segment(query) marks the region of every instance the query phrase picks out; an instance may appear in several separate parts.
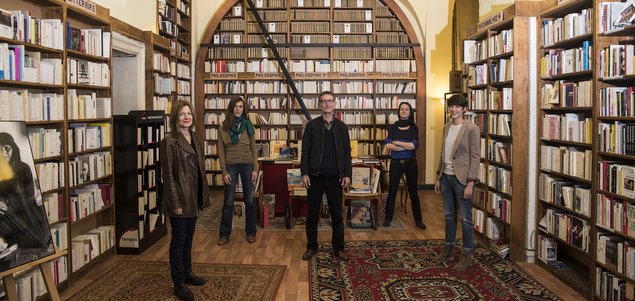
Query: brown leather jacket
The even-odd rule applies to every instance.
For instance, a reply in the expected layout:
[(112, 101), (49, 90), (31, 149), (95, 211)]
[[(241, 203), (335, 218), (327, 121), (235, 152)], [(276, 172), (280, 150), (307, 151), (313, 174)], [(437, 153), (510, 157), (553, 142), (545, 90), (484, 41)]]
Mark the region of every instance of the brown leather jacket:
[[(183, 214), (176, 217), (194, 217), (198, 216), (198, 211), (202, 210), (210, 205), (208, 184), (204, 167), (204, 159), (203, 148), (196, 133), (191, 132), (191, 136), (194, 142), (196, 151), (181, 133), (168, 133), (161, 142), (160, 147), (160, 160), (162, 169), (163, 187), (162, 210), (165, 215), (169, 217), (175, 217), (173, 210), (177, 208), (182, 208)], [(198, 182), (199, 173), (203, 183)], [(202, 189), (198, 189), (198, 185), (202, 185)]]

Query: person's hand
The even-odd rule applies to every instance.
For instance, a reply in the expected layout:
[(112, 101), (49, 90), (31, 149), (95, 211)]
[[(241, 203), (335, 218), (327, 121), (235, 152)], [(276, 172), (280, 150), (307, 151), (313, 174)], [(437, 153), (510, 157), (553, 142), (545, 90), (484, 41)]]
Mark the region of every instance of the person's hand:
[(440, 182), (441, 181), (437, 180), (434, 185), (434, 190), (436, 193), (440, 193)]
[(223, 177), (223, 179), (225, 184), (229, 185), (233, 184), (231, 182), (231, 176), (229, 175), (227, 175)]
[(341, 180), (341, 185), (343, 188), (347, 188), (350, 185), (351, 181), (350, 177), (343, 177)]
[(253, 183), (255, 184), (257, 180), (257, 172), (255, 171), (253, 171), (251, 177), (252, 184)]
[(4, 214), (8, 211), (8, 207), (6, 202), (2, 201), (0, 201), (0, 215), (6, 215)]
[(311, 178), (307, 175), (303, 175), (305, 176), (302, 176), (302, 183), (303, 187), (308, 188), (311, 186), (310, 179)]
[(175, 215), (182, 215), (183, 213), (183, 212), (182, 208), (175, 208), (177, 209), (173, 209), (174, 216)]
[(465, 199), (471, 199), (473, 194), (473, 182), (470, 182), (466, 187), (464, 190), (463, 197)]

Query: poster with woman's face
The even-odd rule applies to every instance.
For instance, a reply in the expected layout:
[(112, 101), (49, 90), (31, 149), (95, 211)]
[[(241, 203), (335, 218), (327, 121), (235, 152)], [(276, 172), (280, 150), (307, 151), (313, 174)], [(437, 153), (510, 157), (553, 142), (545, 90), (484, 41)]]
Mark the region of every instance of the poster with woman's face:
[(54, 253), (47, 216), (43, 205), (41, 193), (26, 129), (24, 122), (0, 121), (0, 272), (19, 266)]

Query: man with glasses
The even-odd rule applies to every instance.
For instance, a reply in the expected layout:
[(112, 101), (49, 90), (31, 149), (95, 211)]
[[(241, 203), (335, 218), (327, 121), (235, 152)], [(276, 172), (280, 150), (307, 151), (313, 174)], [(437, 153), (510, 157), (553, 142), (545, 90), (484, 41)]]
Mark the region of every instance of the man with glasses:
[(342, 216), (342, 190), (350, 184), (352, 172), (350, 139), (347, 126), (334, 116), (335, 98), (331, 92), (326, 91), (321, 93), (318, 99), (322, 111), (321, 116), (309, 121), (306, 125), (302, 139), (301, 169), (303, 186), (307, 188), (308, 209), (306, 225), (307, 249), (301, 259), (308, 260), (316, 254), (318, 249), (317, 234), (318, 221), (322, 202), (322, 194), (326, 193), (332, 224), (332, 240), (333, 254), (336, 259), (347, 261), (348, 257), (344, 251), (344, 228)]

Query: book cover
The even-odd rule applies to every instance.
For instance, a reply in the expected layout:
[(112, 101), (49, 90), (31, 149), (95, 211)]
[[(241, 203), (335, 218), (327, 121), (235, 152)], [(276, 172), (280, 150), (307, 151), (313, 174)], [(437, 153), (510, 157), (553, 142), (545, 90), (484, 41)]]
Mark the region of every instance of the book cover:
[(349, 221), (351, 228), (372, 228), (372, 223), (371, 204), (369, 200), (352, 200), (350, 206), (350, 216)]
[(245, 227), (246, 216), (245, 211), (245, 206), (244, 202), (234, 202), (233, 213), (233, 217), (232, 222), (233, 220), (232, 228), (241, 229)]

